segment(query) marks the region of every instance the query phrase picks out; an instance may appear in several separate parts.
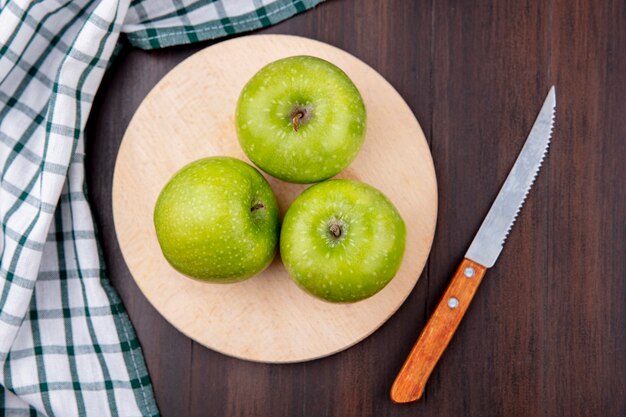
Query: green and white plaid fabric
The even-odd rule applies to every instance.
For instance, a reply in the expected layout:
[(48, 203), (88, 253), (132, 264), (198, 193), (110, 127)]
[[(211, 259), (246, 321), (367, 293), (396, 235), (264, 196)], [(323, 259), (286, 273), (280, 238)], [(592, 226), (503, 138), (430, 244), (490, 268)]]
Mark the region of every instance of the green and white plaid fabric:
[(156, 48), (222, 36), (270, 25), (313, 6), (321, 0), (225, 0), (219, 1), (165, 0), (128, 0), (0, 0), (0, 413), (12, 416), (148, 416), (159, 415), (138, 341), (120, 300), (108, 283), (86, 194), (84, 175), (84, 127), (95, 95), (105, 70), (124, 39), (141, 48)]

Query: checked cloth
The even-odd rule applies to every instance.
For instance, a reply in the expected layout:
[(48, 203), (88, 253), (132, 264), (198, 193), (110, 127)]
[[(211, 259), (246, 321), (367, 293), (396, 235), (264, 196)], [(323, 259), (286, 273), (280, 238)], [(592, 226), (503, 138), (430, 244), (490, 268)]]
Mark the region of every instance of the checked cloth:
[(84, 127), (99, 84), (110, 61), (124, 44), (150, 49), (214, 38), (270, 25), (316, 5), (319, 0), (7, 0), (0, 1), (0, 414), (10, 416), (152, 416), (159, 414), (139, 343), (119, 297), (108, 282), (87, 197), (84, 175), (85, 144)]

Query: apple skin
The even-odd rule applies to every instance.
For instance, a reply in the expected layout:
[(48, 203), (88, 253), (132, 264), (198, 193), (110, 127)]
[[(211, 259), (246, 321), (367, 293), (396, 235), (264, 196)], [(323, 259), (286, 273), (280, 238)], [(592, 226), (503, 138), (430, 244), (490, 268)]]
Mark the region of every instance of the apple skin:
[(284, 265), (292, 278), (302, 289), (317, 297), (330, 302), (354, 302), (370, 297), (385, 287), (395, 275), (402, 261), (405, 247), (406, 231), (404, 222), (394, 205), (382, 192), (366, 184), (350, 180), (330, 180), (310, 187), (297, 198), (288, 210), (284, 218), (280, 239), (280, 251)]
[(228, 157), (210, 157), (193, 162), (179, 170), (161, 191), (154, 210), (154, 223), (158, 240), (164, 256), (175, 269), (186, 276), (208, 282), (225, 283), (241, 281), (258, 273), (268, 266), (276, 253), (279, 231), (278, 205), (275, 197), (267, 181), (255, 168), (240, 160)]
[[(239, 141), (248, 158), (261, 169), (273, 176), (292, 183), (312, 183), (330, 178), (346, 168), (356, 157), (365, 139), (366, 123), (366, 109), (358, 89), (341, 69), (327, 61), (312, 56), (295, 56), (273, 62), (264, 67), (251, 78), (241, 92), (236, 109), (236, 127)], [(293, 119), (298, 110), (303, 112), (296, 131)]]

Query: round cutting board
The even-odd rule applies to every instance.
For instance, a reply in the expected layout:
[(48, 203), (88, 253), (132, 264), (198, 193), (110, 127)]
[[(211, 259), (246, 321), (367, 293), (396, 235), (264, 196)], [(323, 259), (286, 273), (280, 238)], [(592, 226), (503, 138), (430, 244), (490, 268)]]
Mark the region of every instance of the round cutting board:
[[(279, 35), (245, 36), (217, 44), (197, 53), (178, 65), (157, 84), (140, 105), (126, 132), (117, 157), (113, 188), (113, 210), (116, 231), (124, 258), (141, 291), (166, 320), (186, 335), (201, 344), (225, 354), (248, 360), (274, 363), (306, 361), (335, 353), (355, 344), (376, 330), (398, 309), (414, 287), (427, 259), (435, 229), (437, 205), (436, 179), (431, 155), (420, 126), (404, 100), (384, 78), (366, 64), (344, 51), (320, 42), (299, 37)], [(247, 160), (237, 140), (234, 121), (234, 112), (239, 93), (248, 79), (265, 64), (280, 58), (302, 54), (313, 55), (333, 62), (347, 73), (361, 92), (368, 112), (367, 136), (362, 149), (355, 161), (337, 177), (355, 179), (371, 184), (384, 192), (397, 207), (407, 225), (406, 253), (398, 274), (381, 292), (366, 300), (351, 305), (327, 303), (307, 295), (292, 282), (277, 256), (269, 268), (249, 280), (234, 284), (208, 284), (189, 279), (176, 272), (162, 256), (152, 223), (154, 205), (161, 189), (176, 171), (191, 161), (213, 155), (227, 155)], [(293, 200), (307, 186), (286, 183), (266, 175), (279, 201), (282, 216)]]

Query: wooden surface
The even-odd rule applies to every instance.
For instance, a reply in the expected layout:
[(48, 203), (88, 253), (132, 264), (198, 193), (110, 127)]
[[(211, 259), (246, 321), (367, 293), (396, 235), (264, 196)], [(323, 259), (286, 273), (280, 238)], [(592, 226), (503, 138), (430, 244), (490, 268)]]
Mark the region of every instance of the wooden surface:
[(402, 367), (391, 388), (390, 397), (395, 403), (408, 403), (421, 398), (428, 379), (454, 335), (466, 312), (478, 288), (487, 269), (483, 266), (469, 259), (463, 259), (456, 271), (435, 310), (429, 318), (418, 339)]
[[(150, 305), (131, 278), (118, 247), (111, 213), (111, 189), (114, 161), (123, 134), (135, 109), (160, 78), (180, 61), (207, 43), (152, 52), (125, 51), (111, 68), (97, 98), (88, 129), (88, 185), (94, 211), (100, 227), (110, 277), (124, 300), (141, 342), (163, 416), (383, 417), (626, 416), (626, 163), (626, 5), (623, 0), (474, 1), (334, 0), (263, 32), (306, 35), (343, 48), (368, 63), (390, 81), (413, 109), (430, 143), (438, 177), (439, 215), (433, 248), (425, 272), (405, 304), (378, 331), (354, 347), (331, 357), (302, 364), (270, 365), (239, 361), (200, 346), (173, 329)], [(424, 399), (401, 407), (389, 401), (389, 388), (427, 318), (434, 309), (516, 157), (536, 115), (537, 107), (552, 83), (558, 88), (559, 109), (550, 153), (498, 261), (485, 277), (458, 331), (429, 380)]]
[[(126, 132), (118, 154), (113, 183), (113, 212), (118, 241), (128, 268), (143, 293), (154, 307), (177, 329), (200, 344), (234, 357), (263, 362), (299, 362), (322, 357), (346, 349), (372, 333), (395, 312), (413, 289), (427, 259), (435, 230), (437, 191), (434, 169), (427, 142), (412, 112), (398, 93), (373, 69), (351, 55), (330, 45), (300, 37), (280, 35), (243, 36), (206, 48), (183, 62), (159, 82), (138, 108)], [(162, 255), (153, 226), (153, 210), (160, 191), (175, 172), (190, 162), (207, 156), (226, 155), (249, 161), (240, 147), (235, 130), (234, 114), (239, 94), (246, 82), (262, 67), (275, 60), (294, 55), (314, 55), (334, 63), (347, 73), (360, 91), (367, 109), (367, 131), (364, 144), (356, 159), (338, 177), (359, 180), (378, 188), (393, 202), (405, 221), (407, 232), (405, 256), (396, 276), (381, 292), (366, 300), (352, 304), (332, 304), (307, 295), (292, 281), (278, 257), (266, 270), (251, 279), (235, 284), (208, 284), (186, 278), (171, 267)], [(276, 195), (282, 217), (293, 201), (308, 185), (290, 184), (265, 175)]]

